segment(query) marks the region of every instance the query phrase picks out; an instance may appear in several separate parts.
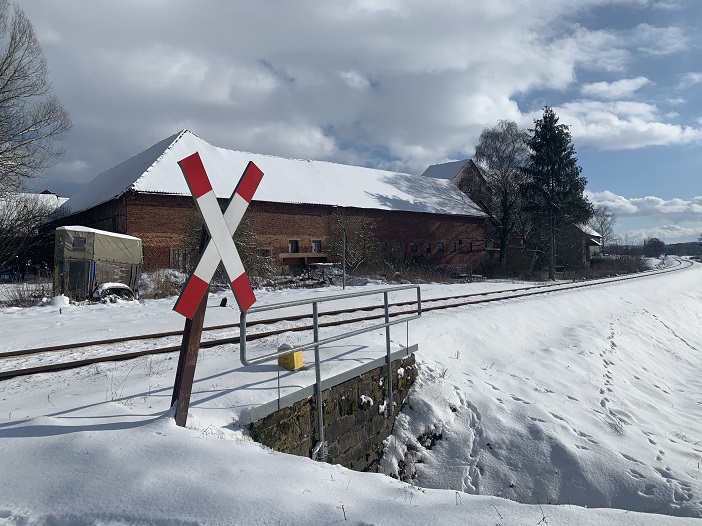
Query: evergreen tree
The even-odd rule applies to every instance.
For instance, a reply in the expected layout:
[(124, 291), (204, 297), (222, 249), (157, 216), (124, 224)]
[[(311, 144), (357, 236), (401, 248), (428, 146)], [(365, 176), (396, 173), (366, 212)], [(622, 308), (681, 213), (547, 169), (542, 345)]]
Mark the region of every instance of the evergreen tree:
[(660, 239), (655, 237), (651, 237), (644, 240), (643, 245), (643, 250), (644, 256), (655, 258), (665, 253), (666, 247), (665, 243)]
[(568, 126), (563, 124), (558, 124), (559, 119), (550, 107), (544, 107), (543, 117), (534, 121), (535, 127), (529, 130), (532, 134), (528, 142), (531, 152), (525, 172), (528, 180), (523, 186), (524, 209), (531, 217), (534, 224), (546, 230), (549, 249), (549, 279), (555, 279), (555, 260), (556, 232), (560, 227), (585, 223), (589, 220), (593, 213), (593, 207), (583, 194), (587, 180), (581, 176), (582, 169), (577, 163), (577, 159)]

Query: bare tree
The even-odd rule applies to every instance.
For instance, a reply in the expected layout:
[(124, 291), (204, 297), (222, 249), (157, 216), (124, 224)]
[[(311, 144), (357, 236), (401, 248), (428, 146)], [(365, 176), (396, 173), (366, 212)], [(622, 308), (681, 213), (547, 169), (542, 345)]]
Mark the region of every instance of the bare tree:
[(521, 210), (521, 202), (520, 185), (524, 177), (523, 167), (528, 163), (529, 149), (527, 145), (528, 136), (526, 132), (519, 129), (514, 121), (500, 120), (495, 127), (483, 129), (475, 150), (474, 161), (481, 171), (484, 181), (481, 189), (477, 190), (480, 203), (488, 214), (488, 220), (499, 247), (499, 263), (503, 268), (506, 263), (506, 250), (509, 237), (517, 226)]
[(19, 6), (10, 4), (8, 0), (0, 0), (0, 41), (4, 46), (0, 51), (0, 167), (0, 194), (17, 191), (26, 179), (36, 176), (53, 162), (56, 157), (62, 153), (53, 143), (65, 135), (71, 127), (70, 116), (52, 93), (52, 87), (48, 80), (48, 72), (43, 53), (32, 24)]
[[(11, 267), (17, 271), (25, 265), (32, 253), (46, 238), (37, 232), (39, 225), (50, 217), (54, 211), (57, 203), (52, 203), (47, 196), (32, 194), (16, 194), (0, 199), (0, 268), (6, 268)], [(47, 243), (53, 243), (53, 236)]]
[(376, 237), (376, 226), (373, 221), (350, 216), (343, 210), (336, 210), (333, 216), (332, 231), (327, 244), (329, 252), (341, 260), (345, 257), (347, 270), (353, 272), (363, 265), (371, 265), (378, 262), (381, 256)]
[(589, 226), (598, 232), (602, 237), (602, 253), (605, 254), (605, 247), (615, 240), (614, 226), (616, 222), (616, 215), (610, 208), (605, 205), (599, 205), (594, 208), (593, 215), (589, 222)]

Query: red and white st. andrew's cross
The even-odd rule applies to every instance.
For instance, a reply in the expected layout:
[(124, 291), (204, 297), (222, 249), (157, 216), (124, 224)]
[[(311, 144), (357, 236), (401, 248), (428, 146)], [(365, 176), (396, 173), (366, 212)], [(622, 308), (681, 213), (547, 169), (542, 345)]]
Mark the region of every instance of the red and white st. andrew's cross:
[(185, 177), (210, 237), (194, 269), (173, 309), (187, 318), (192, 319), (203, 297), (207, 292), (209, 284), (220, 262), (224, 265), (232, 290), (241, 312), (245, 311), (257, 301), (232, 237), (263, 177), (263, 173), (253, 162), (249, 162), (231, 197), (223, 215), (200, 157), (197, 152), (178, 162)]

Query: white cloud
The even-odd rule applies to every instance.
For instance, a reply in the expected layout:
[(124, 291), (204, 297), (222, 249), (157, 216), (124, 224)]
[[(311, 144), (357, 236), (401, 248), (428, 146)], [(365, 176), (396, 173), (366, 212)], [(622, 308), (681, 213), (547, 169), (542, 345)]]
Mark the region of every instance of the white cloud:
[(691, 144), (702, 141), (702, 129), (690, 126), (665, 122), (665, 117), (659, 114), (657, 107), (649, 103), (622, 101), (607, 102), (580, 100), (563, 104), (555, 109), (562, 123), (571, 124), (571, 132), (579, 144), (589, 144), (604, 150), (631, 149), (655, 145)]
[(657, 9), (669, 11), (680, 10), (683, 6), (679, 0), (660, 0), (653, 2), (652, 8)]
[(640, 76), (639, 77), (624, 79), (612, 82), (599, 82), (582, 85), (581, 92), (583, 95), (606, 99), (619, 99), (631, 96), (639, 89), (651, 83), (646, 77)]
[(639, 24), (632, 33), (631, 40), (637, 44), (637, 49), (642, 53), (653, 56), (661, 56), (676, 53), (687, 49), (688, 45), (688, 41), (680, 28), (675, 26), (663, 27), (657, 27), (647, 24)]
[(702, 72), (688, 72), (681, 76), (680, 82), (677, 89), (685, 89), (694, 85), (698, 84), (702, 82)]
[(240, 64), (234, 61), (223, 63), (210, 57), (194, 53), (183, 48), (158, 44), (137, 54), (123, 56), (118, 52), (108, 53), (109, 66), (121, 69), (120, 79), (132, 90), (139, 90), (155, 94), (160, 98), (181, 101), (203, 102), (230, 105), (250, 97), (260, 98), (268, 95), (277, 88), (279, 82), (270, 70), (259, 64)]
[(702, 195), (688, 200), (677, 198), (666, 200), (653, 196), (649, 196), (637, 198), (627, 198), (608, 191), (594, 193), (589, 191), (585, 194), (594, 205), (606, 205), (618, 215), (639, 216), (676, 216), (683, 220), (693, 220), (702, 222)]
[(370, 86), (370, 82), (358, 72), (351, 70), (339, 72), (339, 75), (349, 87), (360, 90), (368, 88)]
[(627, 232), (625, 236), (630, 243), (634, 243), (641, 242), (646, 239), (654, 237), (660, 239), (666, 243), (688, 242), (696, 240), (702, 233), (702, 222), (696, 226), (687, 227), (678, 225), (664, 225), (648, 228), (634, 229)]
[[(279, 155), (325, 159), (388, 167), (419, 173), (438, 160), (470, 157), (482, 129), (506, 118), (530, 128), (535, 110), (552, 97), (567, 101), (554, 107), (564, 123), (571, 124), (575, 140), (603, 148), (634, 148), (652, 145), (691, 143), (700, 139), (700, 129), (684, 126), (651, 103), (620, 101), (660, 80), (629, 71), (637, 57), (672, 53), (688, 44), (679, 29), (642, 24), (622, 29), (609, 21), (590, 17), (598, 7), (615, 5), (644, 14), (652, 4), (647, 0), (538, 0), (525, 9), (523, 0), (410, 2), (371, 0), (285, 3), (247, 2), (222, 3), (204, 9), (196, 3), (182, 1), (91, 3), (75, 7), (39, 0), (23, 7), (47, 37), (45, 51), (56, 91), (74, 117), (75, 127), (66, 144), (66, 159), (85, 158), (92, 167), (108, 168), (185, 126), (217, 145)], [(585, 85), (580, 96), (603, 101), (568, 100), (584, 71), (616, 73), (620, 80)], [(108, 27), (93, 23), (97, 20), (110, 20)], [(683, 102), (677, 112), (686, 115)]]
[(595, 205), (604, 205), (610, 208), (616, 215), (617, 220), (615, 226), (616, 231), (626, 243), (633, 243), (640, 242), (649, 237), (656, 237), (668, 243), (696, 240), (702, 233), (702, 196), (686, 199), (675, 198), (667, 199), (651, 196), (628, 198), (609, 191), (599, 192), (586, 191), (586, 196)]

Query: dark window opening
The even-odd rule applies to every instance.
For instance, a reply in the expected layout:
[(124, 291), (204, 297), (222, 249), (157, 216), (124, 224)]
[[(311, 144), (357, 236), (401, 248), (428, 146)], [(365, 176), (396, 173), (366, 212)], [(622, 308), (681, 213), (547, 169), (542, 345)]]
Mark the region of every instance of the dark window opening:
[(289, 240), (289, 252), (292, 253), (298, 253), (299, 251), (299, 241), (297, 240)]
[(437, 252), (439, 253), (443, 253), (445, 250), (444, 244), (443, 242), (439, 242), (438, 244), (437, 242)]
[(321, 240), (312, 240), (312, 252), (317, 253), (321, 253), (322, 251), (322, 244)]
[(424, 254), (425, 253), (430, 253), (431, 251), (431, 243), (427, 242), (426, 241), (423, 245)]
[(72, 250), (74, 251), (85, 252), (86, 250), (86, 238), (84, 237), (74, 237), (72, 241)]

